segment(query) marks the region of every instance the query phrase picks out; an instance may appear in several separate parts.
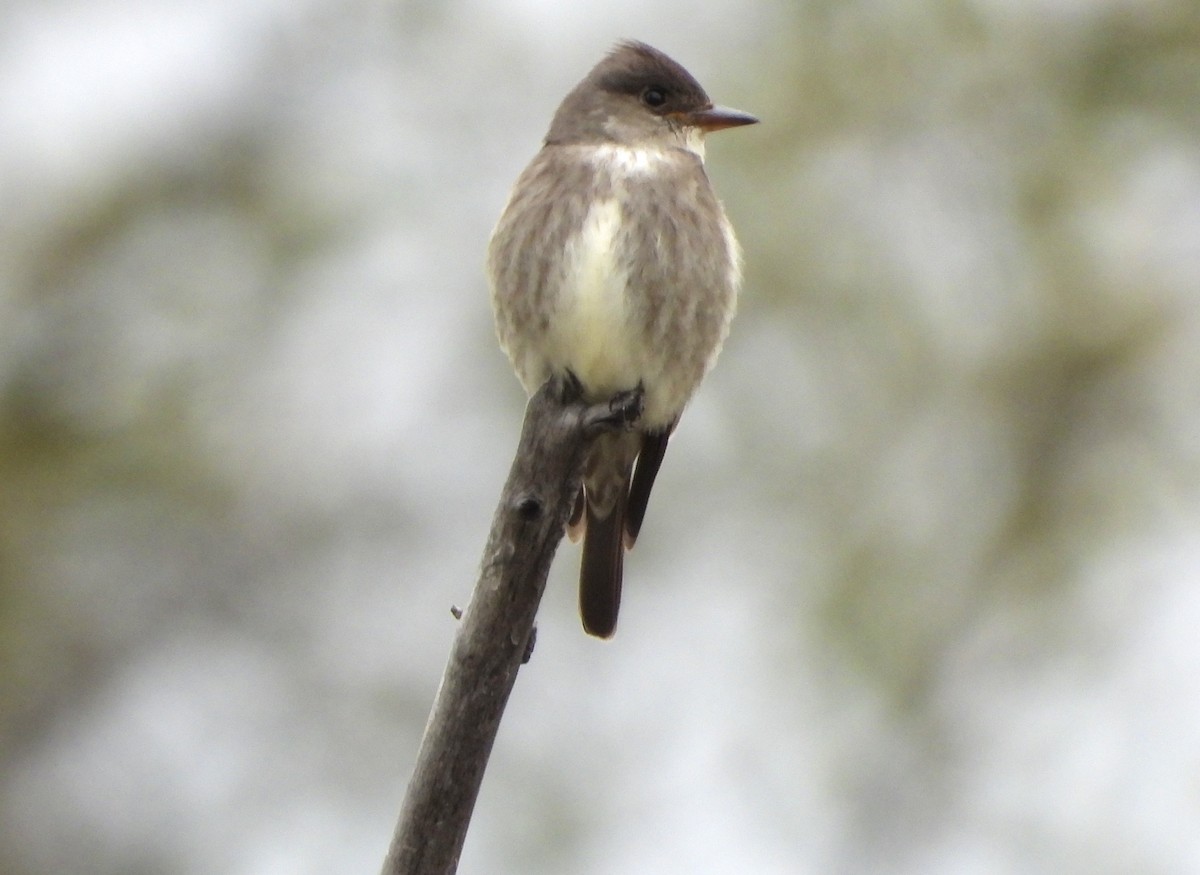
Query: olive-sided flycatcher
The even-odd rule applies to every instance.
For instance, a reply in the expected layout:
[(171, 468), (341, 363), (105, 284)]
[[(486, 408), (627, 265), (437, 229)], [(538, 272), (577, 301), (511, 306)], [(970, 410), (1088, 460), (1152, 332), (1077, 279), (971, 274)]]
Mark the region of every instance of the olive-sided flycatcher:
[(670, 435), (689, 399), (719, 353), (735, 309), (740, 276), (740, 251), (730, 224), (706, 174), (703, 162), (705, 133), (756, 122), (753, 116), (713, 104), (701, 86), (682, 66), (648, 44), (620, 43), (566, 96), (554, 116), (542, 149), (518, 179), (489, 243), (488, 266), (498, 337), (529, 394), (553, 375), (570, 371), (583, 387), (585, 399), (596, 402), (641, 386), (644, 408), (636, 430), (598, 438), (585, 463), (582, 491), (568, 529), (573, 538), (584, 535), (579, 606), (586, 632), (608, 638), (615, 631), (621, 590), (623, 554), (636, 540), (651, 489)]

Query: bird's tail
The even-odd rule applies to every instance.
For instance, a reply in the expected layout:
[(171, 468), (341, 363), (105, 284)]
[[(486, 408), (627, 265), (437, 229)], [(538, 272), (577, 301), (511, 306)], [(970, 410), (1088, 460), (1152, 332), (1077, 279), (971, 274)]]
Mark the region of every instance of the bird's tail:
[(582, 552), (580, 583), (580, 610), (584, 629), (589, 634), (602, 638), (610, 638), (615, 631), (620, 602), (625, 544), (625, 514), (627, 502), (627, 490), (622, 488), (606, 516), (599, 515), (592, 501), (586, 501), (586, 519)]

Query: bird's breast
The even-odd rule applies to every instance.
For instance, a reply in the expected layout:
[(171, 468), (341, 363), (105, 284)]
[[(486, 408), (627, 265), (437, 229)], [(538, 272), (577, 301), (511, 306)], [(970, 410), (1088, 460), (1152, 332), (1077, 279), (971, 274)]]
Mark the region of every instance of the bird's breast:
[(551, 374), (569, 369), (578, 377), (590, 397), (597, 400), (642, 384), (646, 392), (643, 425), (662, 429), (676, 420), (718, 352), (733, 314), (738, 276), (737, 244), (694, 150), (605, 145), (549, 147), (528, 170), (494, 233), (489, 261), (499, 336), (527, 389), (531, 392)]
[(548, 353), (549, 359), (567, 362), (590, 393), (603, 396), (636, 386), (645, 358), (638, 332), (630, 327), (629, 272), (622, 257), (624, 228), (623, 206), (616, 197), (597, 199), (590, 205), (578, 231), (565, 246), (563, 278), (557, 300)]

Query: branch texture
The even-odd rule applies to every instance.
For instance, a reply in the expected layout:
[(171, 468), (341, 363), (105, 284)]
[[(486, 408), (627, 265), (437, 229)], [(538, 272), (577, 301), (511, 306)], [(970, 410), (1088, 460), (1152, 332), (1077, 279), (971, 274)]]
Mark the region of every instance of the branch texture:
[(382, 875), (452, 875), (456, 868), (493, 742), (520, 665), (528, 657), (536, 612), (546, 584), (548, 572), (576, 496), (586, 451), (599, 433), (630, 427), (641, 414), (641, 390), (625, 393), (596, 406), (582, 403), (578, 384), (570, 376), (549, 380), (528, 402), (516, 456), (496, 510), (474, 593), (457, 633), (426, 729)]

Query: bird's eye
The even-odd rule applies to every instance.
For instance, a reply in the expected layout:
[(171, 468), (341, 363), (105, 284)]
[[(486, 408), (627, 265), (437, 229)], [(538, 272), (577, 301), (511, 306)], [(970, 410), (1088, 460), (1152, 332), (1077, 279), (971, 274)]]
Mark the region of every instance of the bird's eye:
[(666, 95), (662, 89), (651, 87), (643, 91), (641, 97), (642, 102), (649, 107), (654, 108), (661, 107), (666, 101)]

